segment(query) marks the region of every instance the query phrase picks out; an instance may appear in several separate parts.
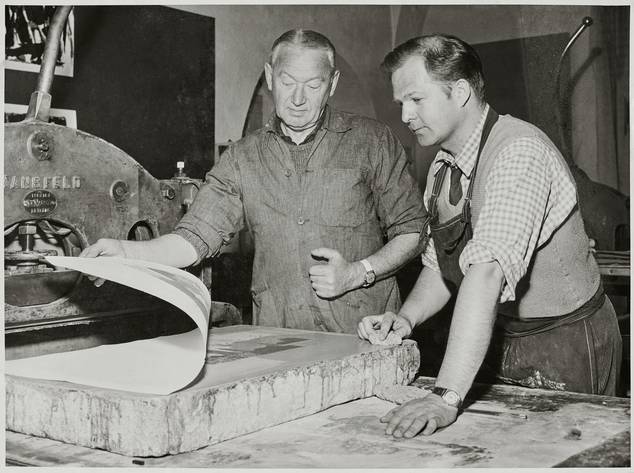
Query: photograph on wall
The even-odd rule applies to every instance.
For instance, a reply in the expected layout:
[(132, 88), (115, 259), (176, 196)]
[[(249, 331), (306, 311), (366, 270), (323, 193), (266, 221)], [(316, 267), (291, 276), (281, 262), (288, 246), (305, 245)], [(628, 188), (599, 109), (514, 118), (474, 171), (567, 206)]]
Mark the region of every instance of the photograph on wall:
[[(24, 6), (6, 5), (5, 10), (5, 68), (10, 69), (39, 73), (45, 46), (47, 34), (55, 11), (55, 6)], [(71, 11), (60, 39), (60, 46), (55, 71), (56, 75), (73, 77), (74, 47), (74, 17)]]
[[(77, 124), (76, 111), (68, 109), (51, 108), (49, 114), (49, 122), (75, 129), (77, 129)], [(28, 109), (28, 105), (14, 104), (4, 104), (4, 123), (13, 123), (23, 121), (26, 115)]]

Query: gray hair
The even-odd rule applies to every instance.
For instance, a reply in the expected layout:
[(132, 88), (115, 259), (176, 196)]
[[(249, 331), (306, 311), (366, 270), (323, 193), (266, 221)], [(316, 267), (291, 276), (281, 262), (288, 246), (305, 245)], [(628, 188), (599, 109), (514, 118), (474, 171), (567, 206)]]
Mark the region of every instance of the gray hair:
[(269, 63), (273, 66), (277, 58), (280, 47), (287, 44), (307, 48), (324, 50), (327, 54), (328, 60), (332, 70), (336, 69), (336, 64), (335, 59), (336, 53), (335, 48), (329, 39), (320, 33), (311, 30), (297, 29), (293, 29), (284, 33), (274, 41), (269, 58)]
[(390, 75), (404, 64), (406, 60), (413, 56), (420, 56), (424, 61), (425, 67), (429, 75), (434, 79), (444, 83), (454, 82), (460, 79), (465, 79), (471, 86), (477, 97), (482, 103), (485, 99), (485, 87), (481, 60), (474, 48), (469, 44), (454, 36), (438, 34), (433, 34), (413, 38), (397, 46), (394, 50), (387, 54), (381, 66), (384, 71)]

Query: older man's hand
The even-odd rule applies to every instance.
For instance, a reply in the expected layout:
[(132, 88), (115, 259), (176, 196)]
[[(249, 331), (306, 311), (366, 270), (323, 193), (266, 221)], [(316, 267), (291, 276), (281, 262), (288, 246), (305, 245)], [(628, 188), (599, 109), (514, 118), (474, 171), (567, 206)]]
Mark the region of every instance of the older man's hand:
[[(117, 257), (122, 257), (124, 258), (129, 257), (125, 249), (126, 241), (106, 238), (101, 238), (91, 245), (87, 247), (80, 253), (79, 257), (96, 257), (100, 256)], [(105, 281), (104, 279), (89, 275), (87, 275), (88, 279), (92, 281), (96, 287), (100, 287)]]
[(327, 264), (319, 264), (309, 267), (309, 274), (312, 286), (319, 298), (331, 299), (339, 296), (344, 293), (359, 287), (358, 280), (363, 278), (365, 270), (362, 264), (358, 263), (350, 263), (344, 259), (342, 255), (336, 250), (328, 248), (317, 248), (311, 252), (312, 258), (324, 260)]
[(87, 247), (80, 253), (79, 257), (95, 257), (99, 256), (122, 257), (128, 257), (125, 246), (126, 241), (107, 238), (98, 239), (94, 244)]
[(452, 424), (456, 420), (458, 413), (458, 408), (448, 405), (441, 397), (434, 394), (429, 394), (422, 398), (409, 401), (393, 409), (379, 420), (383, 423), (387, 423), (386, 432), (387, 435), (392, 435), (397, 438), (409, 438), (413, 437), (422, 431), (422, 435), (431, 435), (438, 429)]

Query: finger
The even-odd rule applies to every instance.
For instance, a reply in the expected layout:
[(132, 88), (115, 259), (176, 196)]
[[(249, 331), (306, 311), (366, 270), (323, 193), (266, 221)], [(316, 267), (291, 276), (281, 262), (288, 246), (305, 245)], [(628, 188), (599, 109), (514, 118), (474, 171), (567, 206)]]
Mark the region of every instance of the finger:
[(402, 434), (406, 438), (411, 438), (415, 436), (422, 430), (426, 423), (426, 418), (420, 416), (416, 417), (407, 430)]
[(330, 288), (326, 288), (321, 286), (317, 287), (314, 287), (314, 290), (317, 296), (323, 299), (330, 299), (334, 297), (334, 293)]
[(434, 418), (429, 419), (426, 426), (422, 432), (423, 435), (430, 435), (434, 433), (437, 430), (439, 422), (437, 417), (432, 417)]
[(371, 323), (373, 326), (377, 324), (382, 320), (383, 316), (381, 315), (367, 315), (369, 316), (364, 316), (363, 319)]
[(358, 324), (357, 329), (357, 334), (359, 338), (363, 339), (367, 339), (361, 331), (361, 324)]
[(394, 333), (402, 338), (407, 338), (407, 336), (412, 332), (406, 328), (407, 327), (401, 326), (397, 327), (393, 326), (393, 329)]
[(406, 338), (411, 334), (412, 330), (411, 326), (409, 325), (408, 321), (404, 321), (399, 318), (394, 323), (392, 327), (393, 331), (402, 338)]
[(99, 246), (95, 245), (91, 245), (86, 248), (80, 253), (79, 257), (96, 257), (101, 253), (101, 249)]
[(385, 432), (388, 435), (393, 435), (394, 432), (398, 426), (401, 420), (400, 416), (397, 418), (393, 416), (392, 418), (387, 424)]
[(384, 340), (392, 327), (394, 323), (395, 317), (392, 313), (386, 313), (383, 317), (378, 334), (381, 340)]
[(389, 422), (393, 415), (401, 409), (400, 406), (398, 406), (392, 409), (382, 417), (380, 418), (380, 422), (385, 423)]
[(319, 265), (311, 266), (309, 269), (309, 275), (312, 277), (323, 277), (329, 274), (330, 272), (330, 268), (326, 265), (321, 264), (323, 265)]
[(311, 255), (315, 258), (320, 258), (328, 260), (335, 259), (341, 256), (339, 252), (333, 249), (327, 248), (318, 248), (311, 251)]
[(369, 338), (369, 334), (374, 332), (374, 327), (376, 316), (366, 316), (358, 323), (358, 328), (364, 336), (365, 340)]
[(311, 274), (310, 273), (309, 278), (311, 281), (312, 282), (319, 282), (323, 283), (324, 282), (328, 279), (326, 276), (322, 275), (315, 274)]
[(408, 430), (416, 418), (410, 417), (404, 417), (394, 430), (393, 435), (394, 437), (398, 438), (403, 437), (404, 433)]
[(363, 339), (367, 340), (369, 337), (366, 330), (364, 325), (364, 321), (363, 320), (359, 322), (357, 326), (357, 332), (360, 338)]
[(401, 424), (406, 414), (402, 409), (394, 413), (387, 424), (386, 430), (386, 434), (392, 435), (397, 428)]
[(371, 334), (369, 334), (365, 331), (363, 327), (358, 327), (357, 332), (361, 338), (371, 343)]
[(331, 286), (324, 281), (313, 281), (315, 282), (311, 282), (311, 284), (314, 290), (320, 290), (324, 291), (331, 290)]
[(357, 333), (362, 340), (366, 340), (369, 338), (368, 334), (365, 330), (365, 328), (361, 322), (359, 322), (359, 324), (357, 326)]
[(360, 321), (360, 325), (362, 325), (364, 329), (367, 333), (372, 333), (375, 329), (375, 325), (380, 322), (381, 319), (380, 316), (366, 316)]
[(101, 278), (96, 278), (98, 279), (95, 279), (93, 284), (97, 287), (101, 287), (105, 282), (105, 279)]

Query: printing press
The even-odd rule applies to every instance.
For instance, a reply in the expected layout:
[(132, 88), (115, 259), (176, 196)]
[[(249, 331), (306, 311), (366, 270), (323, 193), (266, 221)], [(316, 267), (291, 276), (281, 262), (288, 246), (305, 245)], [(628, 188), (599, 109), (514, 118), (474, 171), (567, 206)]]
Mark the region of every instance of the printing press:
[[(629, 399), (496, 385), (475, 385), (459, 422), (433, 436), (398, 440), (386, 435), (378, 418), (407, 399), (408, 389), (432, 389), (433, 379), (418, 374), (423, 360), (416, 342), (406, 339), (401, 346), (377, 347), (350, 335), (242, 325), (242, 313), (231, 304), (212, 301), (209, 340), (204, 370), (194, 384), (168, 396), (148, 396), (62, 382), (31, 379), (5, 379), (7, 398), (6, 464), (24, 466), (193, 467), (331, 467), (413, 467), (622, 466), (630, 462)], [(148, 240), (170, 232), (191, 204), (203, 181), (188, 177), (182, 161), (171, 179), (156, 179), (133, 158), (115, 145), (91, 134), (49, 122), (53, 73), (59, 42), (49, 41), (24, 122), (5, 124), (4, 160), (5, 278), (5, 358), (9, 360), (149, 338), (192, 330), (192, 321), (179, 316), (179, 310), (157, 298), (111, 282), (98, 289), (86, 275), (47, 264), (45, 256), (75, 256), (99, 238)], [(200, 278), (211, 293), (215, 276), (211, 260), (188, 270)], [(57, 10), (49, 35), (57, 38), (72, 7), (66, 5)], [(522, 442), (529, 437), (540, 450), (540, 457)]]
[[(97, 289), (83, 274), (49, 266), (42, 258), (49, 255), (76, 256), (86, 247), (100, 238), (147, 240), (169, 232), (188, 209), (202, 181), (187, 177), (180, 161), (174, 178), (157, 180), (130, 156), (116, 146), (88, 133), (48, 122), (52, 98), (50, 93), (58, 44), (49, 41), (38, 80), (37, 90), (32, 94), (25, 121), (5, 124), (4, 164), (5, 320), (6, 354), (9, 359), (89, 346), (134, 338), (156, 336), (165, 332), (188, 329), (181, 318), (170, 316), (175, 310), (156, 298), (119, 286), (109, 285)], [(237, 308), (217, 302), (212, 319), (213, 324), (221, 325), (241, 321)], [(192, 270), (211, 288), (211, 263), (206, 261)], [(51, 34), (60, 33), (71, 8), (64, 7), (51, 27)]]

